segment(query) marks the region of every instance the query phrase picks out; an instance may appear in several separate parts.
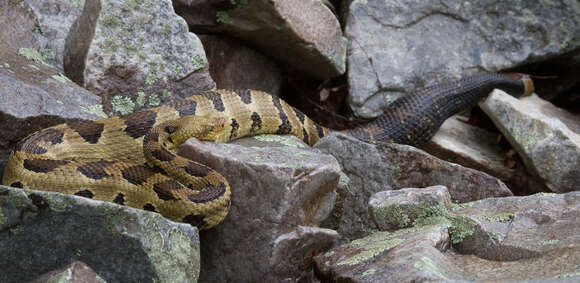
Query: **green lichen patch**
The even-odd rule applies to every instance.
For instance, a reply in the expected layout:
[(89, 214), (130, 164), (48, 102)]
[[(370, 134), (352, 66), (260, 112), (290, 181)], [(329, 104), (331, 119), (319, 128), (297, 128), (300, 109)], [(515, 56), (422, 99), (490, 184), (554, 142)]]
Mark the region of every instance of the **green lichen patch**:
[(217, 11), (216, 14), (216, 21), (219, 23), (231, 23), (231, 19), (227, 11)]
[(104, 112), (102, 104), (98, 104), (92, 106), (86, 107), (80, 106), (81, 110), (88, 113), (96, 115), (103, 118), (108, 118), (108, 115)]
[(264, 135), (259, 135), (253, 136), (254, 139), (265, 142), (276, 142), (284, 145), (293, 147), (298, 148), (306, 148), (309, 146), (304, 145), (297, 137), (293, 136), (285, 136), (266, 134), (262, 134)]
[(482, 214), (476, 215), (488, 221), (497, 222), (503, 222), (501, 223), (509, 222), (513, 220), (515, 216), (513, 213), (501, 213), (497, 214)]
[(65, 83), (70, 82), (72, 81), (67, 77), (64, 75), (60, 73), (56, 75), (52, 75), (51, 77), (55, 80), (61, 83)]
[(202, 69), (206, 66), (207, 62), (206, 61), (202, 56), (198, 55), (195, 55), (191, 58), (194, 70), (198, 70)]
[(145, 93), (141, 91), (139, 91), (138, 93), (137, 91), (137, 95), (136, 102), (138, 107), (142, 107), (146, 104), (147, 100), (147, 97)]
[(397, 203), (392, 205), (382, 206), (378, 206), (372, 207), (373, 215), (377, 222), (385, 222), (391, 225), (399, 228), (403, 228), (408, 227), (410, 220), (406, 213), (405, 213)]
[(453, 244), (458, 244), (462, 242), (465, 238), (471, 236), (475, 231), (476, 223), (467, 217), (459, 215), (453, 215), (453, 217), (450, 217), (451, 225), (448, 229), (451, 240)]
[(135, 103), (129, 97), (121, 96), (118, 95), (114, 97), (111, 103), (113, 110), (120, 113), (121, 115), (125, 115), (129, 114), (133, 112), (135, 108)]
[(449, 280), (449, 278), (445, 275), (445, 271), (435, 262), (431, 259), (427, 257), (422, 257), (420, 260), (414, 263), (414, 267), (420, 270), (430, 272), (438, 276), (442, 279)]
[(555, 276), (555, 278), (568, 278), (573, 277), (580, 276), (580, 272), (577, 272), (573, 273), (568, 273)]
[(85, 4), (85, 0), (71, 0), (71, 4), (75, 7), (77, 8), (81, 8), (84, 7)]
[(21, 56), (25, 57), (27, 59), (43, 65), (50, 66), (49, 64), (44, 61), (48, 59), (53, 59), (55, 58), (53, 53), (49, 50), (39, 50), (32, 48), (19, 48), (17, 53)]
[[(368, 237), (363, 239), (367, 242), (363, 245), (362, 243), (354, 244), (355, 245), (361, 245), (362, 250), (356, 254), (345, 259), (337, 263), (337, 265), (356, 265), (362, 262), (373, 258), (378, 255), (395, 247), (405, 241), (397, 238), (393, 239), (379, 239), (375, 241), (367, 239)], [(351, 242), (351, 246), (357, 240), (356, 240)]]
[(161, 101), (158, 95), (154, 94), (152, 94), (149, 98), (149, 105), (152, 106), (159, 106), (161, 103)]
[(561, 242), (559, 241), (561, 240), (554, 239), (552, 240), (546, 240), (541, 242), (542, 245), (555, 245)]
[(0, 207), (0, 226), (4, 225), (6, 222), (6, 220), (2, 210), (2, 207)]
[(334, 251), (330, 251), (326, 253), (325, 252), (324, 257), (330, 257), (336, 253)]
[(365, 271), (362, 273), (362, 277), (363, 277), (375, 274), (377, 270), (375, 269), (371, 269), (373, 268), (369, 269)]

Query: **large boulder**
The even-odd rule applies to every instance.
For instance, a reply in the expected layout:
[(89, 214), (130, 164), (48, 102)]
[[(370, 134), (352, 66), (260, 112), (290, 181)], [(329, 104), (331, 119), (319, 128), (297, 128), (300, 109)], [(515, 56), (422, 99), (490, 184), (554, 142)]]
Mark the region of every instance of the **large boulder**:
[(475, 1), (412, 1), (348, 0), (345, 34), (349, 40), (348, 79), (350, 88), (349, 103), (355, 114), (367, 118), (379, 116), (385, 106), (397, 98), (418, 88), (480, 71), (496, 71), (557, 57), (580, 49), (580, 41), (574, 39), (580, 37), (580, 3), (574, 0), (552, 1), (495, 1), (491, 0)]

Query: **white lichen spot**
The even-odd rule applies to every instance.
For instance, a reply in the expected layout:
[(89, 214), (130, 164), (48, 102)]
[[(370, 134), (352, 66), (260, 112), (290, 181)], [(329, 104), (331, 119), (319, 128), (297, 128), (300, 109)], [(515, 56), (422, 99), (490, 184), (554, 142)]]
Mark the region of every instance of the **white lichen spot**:
[(145, 104), (147, 100), (147, 97), (145, 93), (141, 91), (140, 90), (137, 94), (136, 102), (139, 107), (143, 107)]
[(81, 106), (81, 110), (88, 113), (96, 115), (103, 118), (108, 118), (108, 116), (103, 110), (103, 106), (102, 104), (99, 104), (88, 107), (85, 107)]
[(161, 103), (161, 101), (158, 95), (154, 94), (152, 94), (149, 98), (149, 105), (152, 106), (159, 106)]
[(113, 99), (111, 103), (113, 110), (120, 113), (122, 115), (126, 115), (131, 113), (134, 111), (135, 105), (131, 98), (117, 95)]

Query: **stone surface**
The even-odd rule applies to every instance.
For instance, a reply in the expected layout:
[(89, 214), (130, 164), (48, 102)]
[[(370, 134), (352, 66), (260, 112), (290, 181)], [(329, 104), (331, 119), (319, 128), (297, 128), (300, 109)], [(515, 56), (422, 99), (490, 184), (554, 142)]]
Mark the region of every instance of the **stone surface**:
[(59, 72), (64, 73), (63, 64), (63, 57), (66, 38), (71, 27), (74, 22), (83, 10), (84, 0), (65, 1), (61, 0), (27, 0), (24, 2), (29, 5), (36, 16), (38, 23), (33, 34), (39, 42), (39, 48), (45, 51), (49, 56), (44, 60), (49, 64), (59, 70)]
[[(102, 117), (93, 113), (99, 113), (101, 99), (73, 83), (55, 69), (50, 67), (39, 57), (34, 55), (34, 49), (25, 49), (29, 51), (19, 53), (0, 43), (0, 172), (10, 152), (16, 143), (31, 133), (46, 127), (61, 123), (68, 119), (94, 119)], [(105, 115), (101, 110), (99, 115)]]
[(503, 181), (515, 194), (534, 193), (548, 190), (542, 182), (537, 180), (538, 178), (528, 173), (522, 163), (518, 161), (506, 150), (501, 147), (498, 141), (499, 133), (493, 133), (483, 129), (460, 121), (458, 116), (452, 116), (444, 122), (433, 138), (421, 147), (427, 152), (441, 159), (485, 172)]
[(557, 57), (580, 49), (580, 41), (574, 40), (580, 36), (580, 2), (572, 0), (546, 1), (465, 1), (447, 0), (434, 2), (430, 1), (408, 1), (352, 0), (348, 6), (345, 34), (349, 40), (349, 55), (347, 59), (349, 68), (348, 79), (350, 88), (349, 103), (355, 114), (367, 118), (379, 116), (385, 106), (404, 94), (421, 87), (480, 71), (496, 71)]
[(440, 205), (447, 208), (451, 207), (451, 199), (447, 188), (443, 186), (434, 186), (420, 189), (404, 189), (378, 192), (370, 197), (369, 204), (369, 210), (373, 221), (379, 230), (384, 231), (392, 231), (412, 226), (414, 222), (419, 216), (419, 210), (423, 210), (431, 207)]
[(64, 59), (64, 69), (68, 77), (82, 86), (103, 98), (105, 112), (125, 115), (144, 107), (157, 106), (162, 103), (215, 87), (209, 74), (206, 57), (200, 40), (193, 33), (189, 33), (185, 21), (174, 13), (171, 1), (167, 0), (158, 1), (106, 0), (86, 0), (83, 12), (71, 28), (65, 44)]
[[(513, 197), (489, 199), (469, 203), (456, 207), (452, 213), (448, 211), (442, 214), (433, 214), (423, 219), (422, 223), (414, 227), (391, 232), (379, 232), (335, 248), (314, 258), (322, 281), (369, 282), (435, 282), (577, 282), (580, 278), (578, 267), (580, 263), (580, 240), (577, 236), (580, 231), (580, 191), (564, 194), (540, 194), (524, 197)], [(457, 229), (460, 222), (453, 222), (453, 218), (467, 220), (461, 229)], [(459, 232), (465, 237), (460, 241), (454, 241), (453, 234)]]
[(529, 171), (543, 179), (547, 187), (554, 192), (564, 192), (576, 190), (580, 190), (580, 118), (559, 109), (534, 95), (520, 99), (516, 99), (503, 92), (496, 90), (480, 105), (519, 154)]
[(386, 144), (378, 145), (366, 143), (338, 133), (332, 133), (316, 143), (315, 148), (323, 152), (334, 155), (341, 165), (344, 173), (349, 177), (350, 181), (347, 190), (337, 190), (340, 197), (332, 215), (334, 219), (330, 219), (325, 223), (334, 223), (327, 228), (336, 229), (343, 239), (351, 240), (365, 236), (377, 227), (372, 221), (367, 206), (368, 202), (372, 194), (382, 191), (403, 188), (419, 188), (438, 185), (447, 186), (453, 202), (465, 202), (492, 197), (496, 197), (512, 195), (508, 188), (499, 180), (485, 173), (443, 161), (413, 147), (395, 144)]
[(60, 268), (77, 260), (84, 262), (102, 278), (108, 282), (196, 282), (199, 275), (200, 253), (199, 238), (196, 228), (186, 224), (172, 222), (155, 213), (69, 195), (11, 188), (0, 186), (0, 253), (7, 256), (0, 257), (0, 282), (25, 282), (33, 279), (44, 273)]
[(284, 78), (281, 70), (271, 59), (246, 46), (239, 41), (222, 35), (198, 35), (204, 46), (209, 63), (209, 71), (218, 89), (252, 89), (264, 91), (277, 96), (280, 96)]
[[(295, 137), (270, 135), (240, 140), (243, 145), (202, 142), (191, 139), (181, 147), (180, 154), (191, 159), (204, 163), (224, 175), (228, 180), (232, 189), (231, 207), (225, 221), (214, 228), (200, 234), (202, 245), (202, 268), (200, 282), (229, 282), (233, 281), (250, 282), (264, 281), (271, 282), (306, 280), (310, 273), (310, 257), (318, 248), (326, 246), (336, 237), (336, 233), (325, 230), (309, 230), (300, 226), (317, 226), (331, 211), (334, 204), (335, 192), (339, 180), (340, 166), (334, 157), (313, 151)], [(294, 252), (289, 250), (288, 241), (301, 243)], [(278, 146), (259, 147), (256, 145), (277, 140)], [(293, 266), (298, 261), (304, 265)]]
[(318, 0), (266, 0), (238, 1), (220, 0), (216, 1), (206, 0), (179, 0), (175, 3), (177, 12), (185, 18), (192, 30), (197, 33), (218, 32), (239, 38), (279, 61), (309, 76), (319, 79), (326, 79), (344, 74), (346, 67), (346, 41), (342, 34), (340, 24), (330, 9)]
[(37, 18), (32, 10), (26, 2), (18, 0), (5, 0), (0, 2), (0, 25), (3, 29), (0, 29), (0, 42), (12, 51), (16, 51), (20, 48), (40, 48), (37, 40), (33, 34), (36, 29), (36, 24)]
[(52, 282), (65, 283), (73, 283), (77, 282), (90, 283), (106, 283), (106, 281), (96, 274), (94, 270), (81, 261), (76, 261), (62, 268), (46, 273), (28, 283), (48, 283)]

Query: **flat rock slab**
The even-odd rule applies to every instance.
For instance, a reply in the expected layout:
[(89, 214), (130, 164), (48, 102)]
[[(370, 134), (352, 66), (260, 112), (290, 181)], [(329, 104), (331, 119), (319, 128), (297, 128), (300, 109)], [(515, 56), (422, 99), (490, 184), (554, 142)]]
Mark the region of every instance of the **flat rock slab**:
[(471, 232), (461, 243), (453, 244), (449, 233), (453, 226), (445, 222), (399, 230), (394, 232), (379, 232), (332, 249), (314, 258), (323, 280), (333, 281), (366, 282), (408, 281), (421, 282), (428, 281), (463, 282), (577, 282), (580, 278), (577, 267), (580, 263), (580, 241), (577, 236), (580, 232), (580, 191), (560, 195), (550, 194), (541, 194), (525, 197), (510, 197), (484, 200), (466, 204), (452, 211), (457, 216), (469, 218), (473, 223)]
[(442, 185), (448, 188), (452, 201), (457, 202), (466, 202), (490, 197), (511, 196), (511, 192), (500, 180), (485, 173), (441, 160), (411, 146), (395, 144), (369, 144), (339, 133), (332, 133), (319, 141), (314, 147), (320, 151), (334, 156), (340, 163), (344, 172), (350, 180), (347, 190), (343, 191), (339, 190), (340, 200), (332, 216), (339, 218), (331, 221), (339, 227), (331, 226), (330, 228), (338, 230), (342, 237), (352, 240), (366, 235), (377, 228), (371, 219), (367, 206), (370, 197), (375, 193), (387, 190), (406, 188), (421, 188), (431, 186)]
[(82, 14), (71, 28), (65, 45), (64, 58), (64, 68), (67, 76), (80, 85), (103, 98), (104, 108), (107, 113), (126, 115), (137, 109), (154, 106), (199, 92), (213, 88), (215, 84), (209, 74), (207, 61), (201, 41), (192, 33), (188, 31), (186, 22), (174, 12), (171, 1), (167, 0), (154, 1), (110, 0), (86, 0)]
[[(296, 137), (288, 136), (266, 135), (237, 141), (245, 145), (202, 142), (190, 138), (181, 148), (180, 154), (193, 160), (201, 162), (216, 170), (226, 177), (232, 189), (231, 207), (225, 221), (214, 228), (200, 233), (202, 244), (202, 268), (200, 282), (229, 282), (233, 281), (252, 282), (264, 281), (269, 282), (279, 282), (283, 280), (308, 280), (312, 275), (309, 268), (312, 256), (315, 251), (329, 246), (338, 239), (338, 234), (331, 230), (304, 226), (316, 226), (331, 213), (340, 176), (340, 166), (334, 157), (313, 151)], [(274, 146), (259, 147), (273, 142), (278, 145)]]
[(349, 40), (348, 79), (350, 89), (349, 104), (356, 115), (368, 118), (379, 116), (385, 106), (399, 97), (416, 89), (483, 70), (497, 71), (556, 57), (580, 49), (580, 41), (574, 40), (580, 36), (580, 3), (573, 0), (551, 1), (456, 1), (452, 0), (436, 1), (414, 1), (352, 0), (347, 7), (345, 34)]
[(75, 261), (69, 265), (59, 269), (46, 273), (28, 283), (48, 283), (50, 282), (67, 283), (83, 282), (84, 283), (106, 283), (106, 281), (99, 276), (88, 266), (84, 263), (80, 261)]
[(566, 192), (580, 189), (580, 118), (559, 109), (535, 95), (519, 99), (515, 99), (504, 92), (496, 90), (480, 105), (519, 154), (529, 171), (541, 178), (549, 189), (555, 192)]
[(39, 191), (25, 190), (0, 186), (0, 253), (7, 256), (0, 257), (0, 282), (24, 282), (34, 279), (42, 274), (65, 266), (77, 260), (84, 262), (102, 278), (108, 282), (197, 282), (199, 274), (200, 250), (198, 233), (196, 228), (186, 224), (172, 222), (155, 213), (69, 195)]
[(220, 32), (239, 38), (279, 61), (309, 76), (319, 79), (326, 79), (339, 76), (346, 71), (346, 40), (343, 36), (339, 22), (331, 10), (320, 1), (316, 0), (254, 0), (250, 1), (208, 0), (176, 0), (175, 3), (177, 12), (185, 18), (193, 31), (197, 33)]

